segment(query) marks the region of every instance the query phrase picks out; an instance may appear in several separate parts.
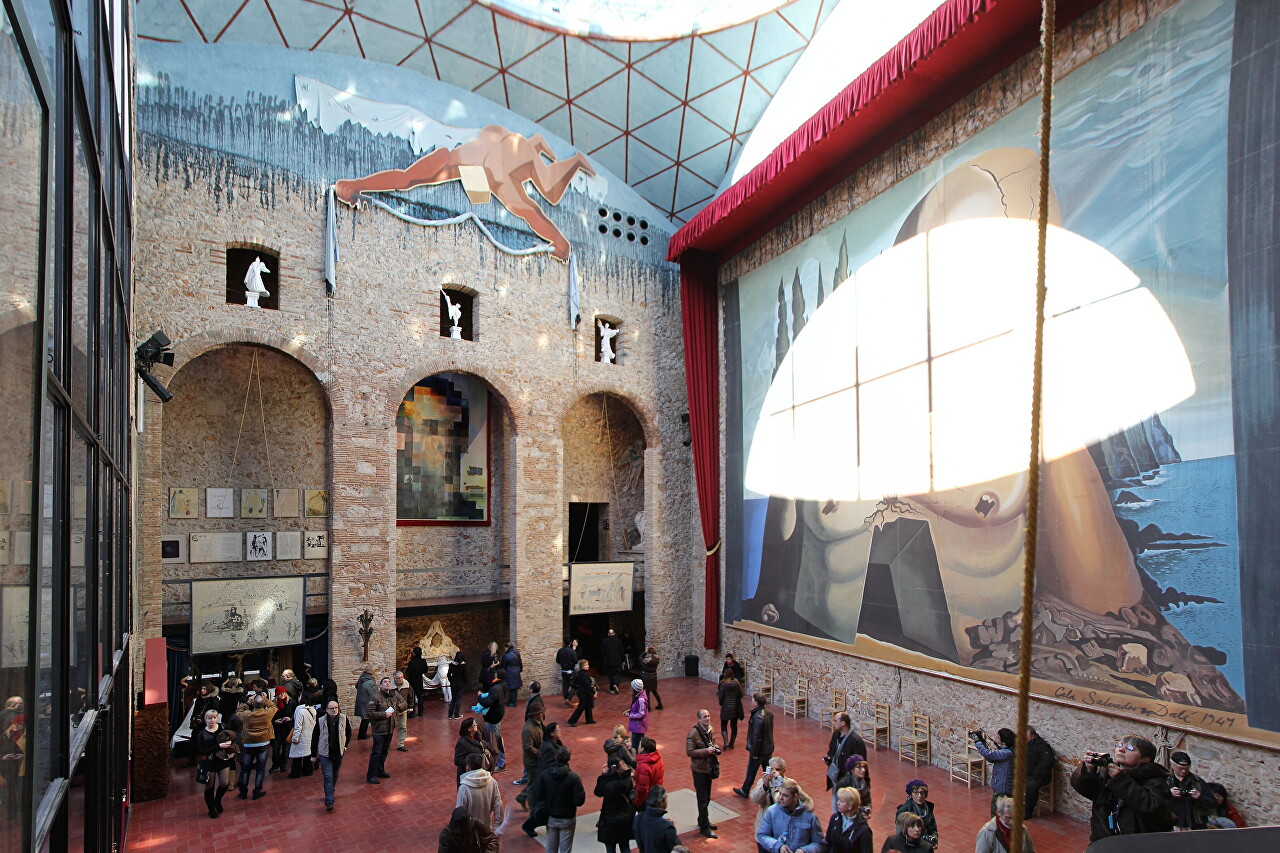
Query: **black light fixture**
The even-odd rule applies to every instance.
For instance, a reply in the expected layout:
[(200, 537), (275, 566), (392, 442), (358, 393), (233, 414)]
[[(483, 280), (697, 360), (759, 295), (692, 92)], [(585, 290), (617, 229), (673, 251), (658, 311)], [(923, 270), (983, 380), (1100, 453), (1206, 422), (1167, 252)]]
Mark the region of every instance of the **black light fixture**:
[(684, 439), (682, 444), (687, 447), (691, 446), (692, 440), (690, 430), (690, 415), (687, 413), (683, 413), (680, 417), (684, 432)]
[(158, 330), (135, 349), (135, 370), (146, 386), (152, 390), (164, 404), (173, 398), (173, 394), (157, 379), (150, 372), (156, 363), (172, 366), (174, 362), (174, 354), (170, 349), (171, 341), (162, 330)]

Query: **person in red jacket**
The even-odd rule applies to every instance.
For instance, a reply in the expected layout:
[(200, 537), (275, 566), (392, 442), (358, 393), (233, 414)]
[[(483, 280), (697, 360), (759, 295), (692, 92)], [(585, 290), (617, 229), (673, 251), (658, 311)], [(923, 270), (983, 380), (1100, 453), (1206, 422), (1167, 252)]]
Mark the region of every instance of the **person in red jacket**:
[(663, 760), (657, 749), (656, 741), (652, 738), (646, 736), (640, 740), (640, 752), (637, 759), (637, 768), (635, 774), (636, 804), (637, 808), (644, 809), (648, 793), (651, 788), (664, 785), (665, 768)]

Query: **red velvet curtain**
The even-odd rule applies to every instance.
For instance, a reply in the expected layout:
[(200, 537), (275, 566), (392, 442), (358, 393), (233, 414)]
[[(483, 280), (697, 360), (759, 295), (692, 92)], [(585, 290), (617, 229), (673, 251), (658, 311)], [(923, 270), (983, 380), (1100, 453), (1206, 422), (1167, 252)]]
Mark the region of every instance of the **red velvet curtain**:
[(717, 266), (713, 255), (691, 250), (681, 257), (681, 299), (690, 431), (702, 533), (707, 555), (705, 559), (704, 648), (719, 650), (720, 642), (720, 510), (719, 371)]

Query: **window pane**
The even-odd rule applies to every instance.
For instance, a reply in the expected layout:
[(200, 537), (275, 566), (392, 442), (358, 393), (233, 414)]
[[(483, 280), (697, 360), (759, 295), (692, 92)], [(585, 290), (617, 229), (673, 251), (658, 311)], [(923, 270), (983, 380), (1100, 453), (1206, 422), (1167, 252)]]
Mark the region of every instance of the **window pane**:
[(34, 530), (34, 433), (40, 360), (38, 332), (41, 257), (40, 230), (43, 207), (43, 113), (27, 74), (5, 7), (0, 6), (0, 139), (4, 139), (4, 157), (0, 159), (0, 234), (4, 234), (5, 268), (0, 280), (0, 302), (11, 320), (0, 335), (0, 491), (0, 607), (0, 757), (0, 773), (5, 790), (0, 811), (0, 853), (24, 849), (23, 826), (30, 823), (23, 789), (36, 768), (23, 758), (36, 738), (27, 736), (29, 715), (39, 705), (27, 691), (27, 680), (38, 645), (30, 642), (31, 606), (36, 585), (32, 562), (40, 549), (32, 547)]
[(83, 436), (75, 432), (71, 447), (71, 464), (70, 587), (71, 634), (70, 639), (71, 667), (68, 711), (73, 726), (78, 724), (84, 711), (96, 705), (96, 673), (93, 665), (94, 637), (92, 632), (93, 594), (95, 568), (97, 499), (95, 469), (96, 455)]
[(71, 303), (71, 317), (70, 390), (74, 401), (91, 424), (95, 423), (91, 406), (95, 368), (92, 357), (94, 343), (92, 336), (95, 292), (93, 284), (95, 254), (93, 213), (96, 209), (96, 190), (86, 157), (85, 141), (81, 132), (80, 121), (75, 121), (74, 169), (74, 207), (72, 212)]
[(55, 714), (61, 703), (56, 701), (60, 682), (57, 675), (61, 668), (58, 663), (62, 653), (61, 626), (55, 625), (54, 590), (62, 574), (55, 571), (55, 559), (63, 557), (61, 543), (54, 538), (57, 504), (54, 487), (57, 482), (65, 482), (67, 462), (64, 450), (69, 412), (46, 401), (42, 425), (41, 466), (37, 505), (31, 508), (39, 514), (38, 539), (33, 543), (31, 556), (39, 567), (37, 582), (36, 611), (38, 623), (38, 656), (32, 655), (34, 665), (38, 660), (37, 697), (28, 719), (33, 719), (32, 735), (27, 744), (27, 773), (34, 775), (34, 802), (39, 803), (51, 781), (63, 771), (57, 757), (66, 744), (65, 726), (54, 725)]

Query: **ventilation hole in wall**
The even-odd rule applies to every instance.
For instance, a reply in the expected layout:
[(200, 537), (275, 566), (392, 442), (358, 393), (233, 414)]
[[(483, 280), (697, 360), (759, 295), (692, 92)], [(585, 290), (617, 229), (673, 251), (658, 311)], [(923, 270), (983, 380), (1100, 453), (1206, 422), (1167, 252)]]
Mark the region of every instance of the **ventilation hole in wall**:
[(622, 234), (621, 228), (614, 228), (612, 233), (615, 238), (620, 238)]
[(607, 224), (601, 223), (598, 227), (598, 232), (601, 234), (608, 234), (609, 228)]
[(639, 239), (641, 245), (647, 246), (649, 242), (649, 238), (645, 235), (641, 235)]
[(636, 234), (632, 231), (627, 231), (626, 237), (629, 242), (634, 242), (636, 239)]
[(598, 215), (602, 218), (608, 218), (610, 211), (606, 208), (601, 206), (598, 210)]
[(627, 215), (627, 225), (633, 228), (636, 224), (636, 218), (631, 215)]
[(647, 230), (649, 226), (647, 220), (641, 219), (639, 222), (640, 228), (643, 230)]
[(622, 219), (622, 214), (618, 211), (614, 211), (612, 216), (615, 222), (620, 222)]

